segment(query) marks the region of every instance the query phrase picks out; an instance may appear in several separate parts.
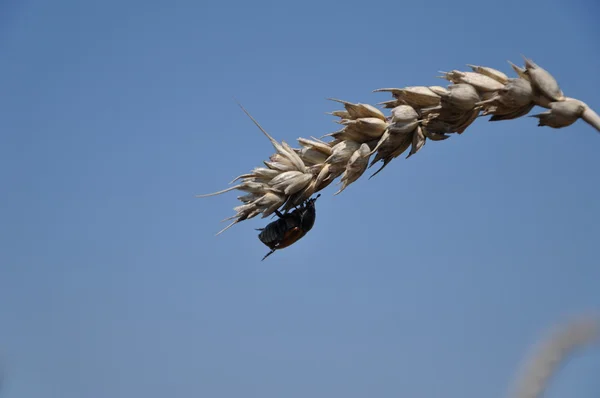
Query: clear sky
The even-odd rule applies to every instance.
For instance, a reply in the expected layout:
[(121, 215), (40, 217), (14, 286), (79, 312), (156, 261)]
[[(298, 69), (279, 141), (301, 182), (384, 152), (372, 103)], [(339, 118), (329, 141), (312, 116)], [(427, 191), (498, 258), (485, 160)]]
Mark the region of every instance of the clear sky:
[[(564, 130), (537, 127), (535, 118), (493, 123), (480, 118), (463, 134), (442, 142), (430, 142), (410, 160), (397, 159), (373, 179), (362, 178), (337, 197), (332, 184), (318, 201), (316, 226), (302, 241), (261, 261), (268, 249), (258, 241), (256, 229), (270, 220), (252, 219), (215, 238), (223, 218), (232, 215), (238, 192), (200, 200), (193, 195), (224, 189), (232, 178), (260, 165), (274, 150), (233, 101), (235, 96), (275, 138), (295, 144), (298, 137), (320, 136), (337, 129), (329, 112), (340, 108), (327, 97), (374, 104), (390, 97), (370, 91), (383, 87), (448, 84), (436, 77), (439, 70), (465, 69), (467, 63), (487, 65), (511, 74), (507, 59), (522, 65), (522, 53), (552, 72), (567, 95), (581, 99), (600, 112), (599, 3), (593, 0), (376, 2), (358, 1), (149, 1), (3, 0), (0, 4), (0, 356), (5, 382), (2, 398), (126, 398), (191, 397), (214, 398), (503, 397), (525, 352), (546, 329), (569, 314), (600, 308), (600, 135), (582, 121)], [(581, 352), (555, 379), (547, 398), (600, 396), (600, 350)]]

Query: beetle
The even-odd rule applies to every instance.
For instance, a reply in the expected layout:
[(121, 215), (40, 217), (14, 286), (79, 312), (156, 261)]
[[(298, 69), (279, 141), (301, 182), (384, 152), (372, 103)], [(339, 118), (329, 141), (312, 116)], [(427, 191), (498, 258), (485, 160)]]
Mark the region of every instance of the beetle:
[(260, 233), (258, 236), (262, 243), (263, 243), (272, 250), (263, 257), (262, 261), (277, 250), (290, 246), (306, 235), (312, 228), (314, 224), (316, 216), (315, 202), (320, 196), (320, 194), (313, 198), (309, 199), (303, 203), (292, 212), (283, 214), (277, 210), (275, 213), (280, 218), (272, 222), (263, 228), (257, 229)]

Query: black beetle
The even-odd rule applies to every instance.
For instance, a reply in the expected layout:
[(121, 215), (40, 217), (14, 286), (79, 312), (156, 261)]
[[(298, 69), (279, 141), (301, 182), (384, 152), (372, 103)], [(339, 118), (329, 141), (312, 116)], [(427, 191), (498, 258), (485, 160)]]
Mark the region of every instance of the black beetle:
[(277, 210), (275, 213), (280, 218), (272, 222), (263, 228), (257, 229), (260, 233), (258, 237), (271, 251), (265, 255), (261, 261), (266, 258), (277, 250), (290, 246), (306, 235), (312, 228), (314, 224), (316, 216), (315, 202), (320, 196), (320, 194), (313, 198), (309, 199), (302, 204), (293, 211), (289, 213), (283, 214)]

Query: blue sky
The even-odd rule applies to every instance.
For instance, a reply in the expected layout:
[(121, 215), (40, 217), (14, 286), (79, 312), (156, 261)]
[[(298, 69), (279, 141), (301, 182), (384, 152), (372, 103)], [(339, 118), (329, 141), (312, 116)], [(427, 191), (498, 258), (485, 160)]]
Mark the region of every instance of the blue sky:
[[(439, 70), (464, 69), (466, 63), (486, 65), (511, 73), (506, 59), (520, 64), (523, 53), (553, 73), (567, 95), (581, 99), (600, 111), (598, 3), (591, 1), (422, 2), (238, 1), (144, 1), (6, 0), (0, 3), (0, 178), (4, 187), (0, 209), (0, 363), (5, 375), (3, 398), (202, 397), (211, 398), (382, 397), (503, 397), (523, 355), (545, 330), (565, 316), (600, 307), (598, 246), (600, 210), (600, 136), (582, 121), (562, 131), (537, 127), (535, 118), (493, 123), (480, 119), (463, 134), (442, 142), (430, 142), (411, 160), (397, 159), (373, 179), (362, 178), (337, 197), (331, 185), (318, 201), (316, 226), (302, 241), (259, 262), (267, 250), (257, 239), (255, 230), (269, 220), (251, 219), (216, 237), (222, 219), (233, 214), (237, 193), (199, 200), (194, 195), (224, 189), (232, 178), (258, 165), (273, 152), (269, 143), (234, 103), (235, 96), (278, 140), (323, 135), (336, 129), (328, 113), (339, 108), (328, 97), (375, 104), (390, 97), (370, 92), (378, 88), (446, 84), (435, 77)], [(600, 354), (597, 348), (578, 355), (555, 379), (547, 396), (598, 397)]]

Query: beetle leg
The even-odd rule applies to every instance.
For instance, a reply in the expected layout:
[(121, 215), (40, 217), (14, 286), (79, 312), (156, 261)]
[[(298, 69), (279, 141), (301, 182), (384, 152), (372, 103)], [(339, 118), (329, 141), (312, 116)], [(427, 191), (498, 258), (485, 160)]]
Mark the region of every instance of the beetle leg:
[(278, 211), (280, 210), (275, 210), (275, 214), (280, 218), (283, 218), (283, 214), (280, 212)]
[(265, 255), (261, 261), (265, 261), (263, 260), (265, 259), (273, 253), (275, 252), (275, 249), (273, 249)]

